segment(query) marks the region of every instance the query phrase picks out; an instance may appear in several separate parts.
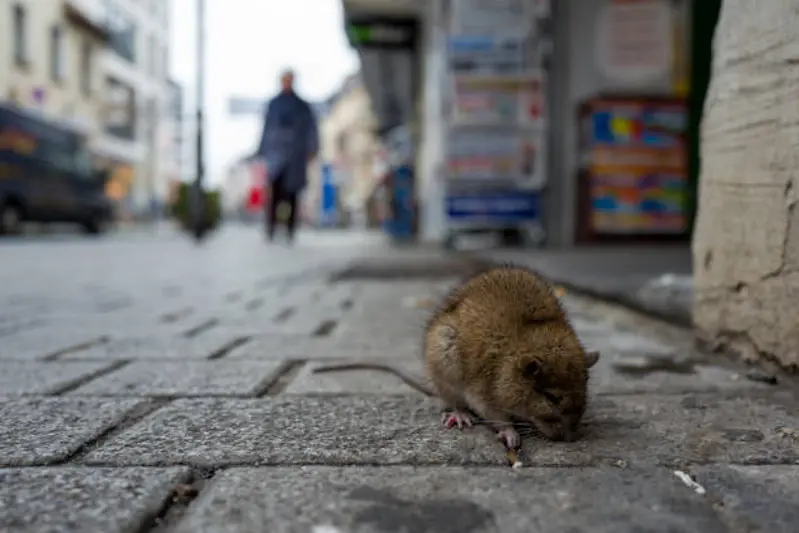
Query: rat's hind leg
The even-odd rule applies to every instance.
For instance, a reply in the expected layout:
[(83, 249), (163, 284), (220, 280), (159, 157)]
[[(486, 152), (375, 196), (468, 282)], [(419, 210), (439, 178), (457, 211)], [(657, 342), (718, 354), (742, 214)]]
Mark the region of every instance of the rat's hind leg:
[(451, 388), (438, 382), (436, 386), (442, 402), (442, 424), (449, 429), (456, 427), (462, 429), (465, 427), (472, 427), (476, 422), (467, 405), (460, 396)]
[(431, 382), (443, 404), (442, 423), (448, 428), (457, 428), (471, 427), (476, 421), (471, 413), (463, 395), (460, 381), (461, 375), (459, 362), (461, 358), (457, 349), (456, 342), (457, 332), (448, 319), (443, 316), (438, 324), (432, 325), (427, 333), (425, 351), (425, 367)]
[(442, 424), (449, 429), (456, 427), (460, 429), (471, 427), (475, 424), (474, 420), (471, 414), (466, 410), (456, 408), (442, 413)]

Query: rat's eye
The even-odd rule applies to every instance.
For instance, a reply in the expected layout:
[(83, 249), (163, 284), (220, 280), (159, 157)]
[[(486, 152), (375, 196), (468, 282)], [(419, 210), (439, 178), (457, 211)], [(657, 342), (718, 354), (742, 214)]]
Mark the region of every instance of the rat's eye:
[(546, 415), (544, 416), (538, 417), (538, 420), (546, 424), (557, 424), (561, 422), (561, 418), (559, 416), (553, 415)]
[(537, 390), (537, 392), (550, 402), (555, 405), (559, 405), (562, 401), (562, 397), (556, 395), (550, 392), (543, 390)]

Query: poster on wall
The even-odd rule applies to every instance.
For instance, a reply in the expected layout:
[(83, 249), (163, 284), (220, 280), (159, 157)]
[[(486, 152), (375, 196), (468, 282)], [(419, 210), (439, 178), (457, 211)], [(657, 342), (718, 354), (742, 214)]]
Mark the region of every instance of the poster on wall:
[(503, 182), (511, 183), (521, 187), (541, 187), (545, 178), (543, 174), (544, 163), (543, 136), (532, 131), (521, 136), (517, 131), (504, 129), (461, 128), (451, 132), (447, 156), (447, 175), (451, 180), (464, 181), (485, 181), (494, 183)]
[(545, 108), (542, 76), (537, 74), (527, 76), (495, 77), (456, 76), (454, 80), (454, 94), (451, 121), (455, 124), (501, 123), (525, 127), (540, 126), (544, 119), (543, 113)]
[(549, 24), (550, 2), (545, 0), (453, 0), (449, 4), (451, 17), (448, 23), (448, 72), (446, 146), (445, 150), (446, 214), (451, 228), (489, 229), (511, 228), (543, 236), (538, 206), (540, 192), (546, 181), (546, 59), (549, 48)]
[(685, 133), (687, 119), (685, 107), (678, 102), (630, 101), (597, 101), (588, 119), (591, 155), (589, 168), (591, 216), (593, 230), (600, 233), (630, 234), (635, 233), (657, 234), (682, 233), (686, 228), (687, 159)]
[(519, 74), (523, 73), (529, 60), (528, 55), (527, 40), (522, 37), (503, 34), (499, 36), (489, 35), (457, 35), (449, 38), (449, 65), (453, 74), (482, 74), (486, 75)]
[(591, 187), (592, 225), (595, 231), (605, 233), (627, 234), (644, 232), (650, 234), (681, 233), (685, 228), (686, 220), (684, 211), (685, 193), (685, 177), (680, 174), (639, 169), (639, 171), (629, 171), (625, 173), (597, 174), (592, 177)]
[(658, 79), (669, 76), (672, 66), (672, 15), (671, 0), (606, 0), (597, 19), (597, 64), (602, 74), (611, 82), (622, 85), (650, 83)]
[(445, 209), (449, 218), (455, 220), (464, 220), (493, 222), (500, 221), (508, 223), (520, 223), (537, 219), (540, 215), (540, 193), (536, 191), (504, 190), (482, 191), (478, 193), (461, 192), (453, 193), (447, 197)]
[(684, 104), (675, 102), (665, 103), (629, 100), (614, 102), (600, 102), (594, 105), (590, 119), (591, 131), (591, 142), (594, 147), (643, 147), (660, 148), (683, 147), (686, 141), (685, 134), (687, 126), (687, 112)]
[(496, 33), (497, 28), (502, 28), (504, 34), (514, 34), (522, 36), (530, 30), (531, 14), (529, 0), (452, 0), (451, 5), (451, 18), (450, 31), (454, 34), (468, 34), (475, 35)]

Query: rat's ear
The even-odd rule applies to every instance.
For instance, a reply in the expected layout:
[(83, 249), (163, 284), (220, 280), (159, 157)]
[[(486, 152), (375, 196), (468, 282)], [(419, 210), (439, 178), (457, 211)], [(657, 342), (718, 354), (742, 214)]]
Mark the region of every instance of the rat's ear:
[(585, 351), (585, 358), (586, 368), (590, 368), (597, 363), (600, 356), (600, 352), (596, 350)]
[(542, 367), (541, 363), (534, 359), (532, 359), (524, 364), (522, 368), (522, 372), (525, 378), (531, 380), (535, 380), (539, 378), (541, 373)]

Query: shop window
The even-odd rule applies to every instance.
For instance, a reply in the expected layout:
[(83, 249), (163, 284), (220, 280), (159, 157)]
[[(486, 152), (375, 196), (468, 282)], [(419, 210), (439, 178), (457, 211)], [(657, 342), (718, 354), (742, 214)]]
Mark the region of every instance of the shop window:
[(93, 44), (86, 39), (82, 44), (80, 60), (80, 84), (81, 92), (87, 97), (91, 96), (92, 90), (92, 80), (93, 70), (92, 66)]
[(63, 30), (58, 26), (53, 26), (50, 32), (50, 73), (52, 81), (60, 82), (64, 80), (66, 72), (65, 40)]
[(27, 66), (29, 58), (28, 54), (27, 15), (26, 9), (20, 5), (15, 5), (13, 9), (13, 37), (14, 57), (15, 63), (19, 66)]

